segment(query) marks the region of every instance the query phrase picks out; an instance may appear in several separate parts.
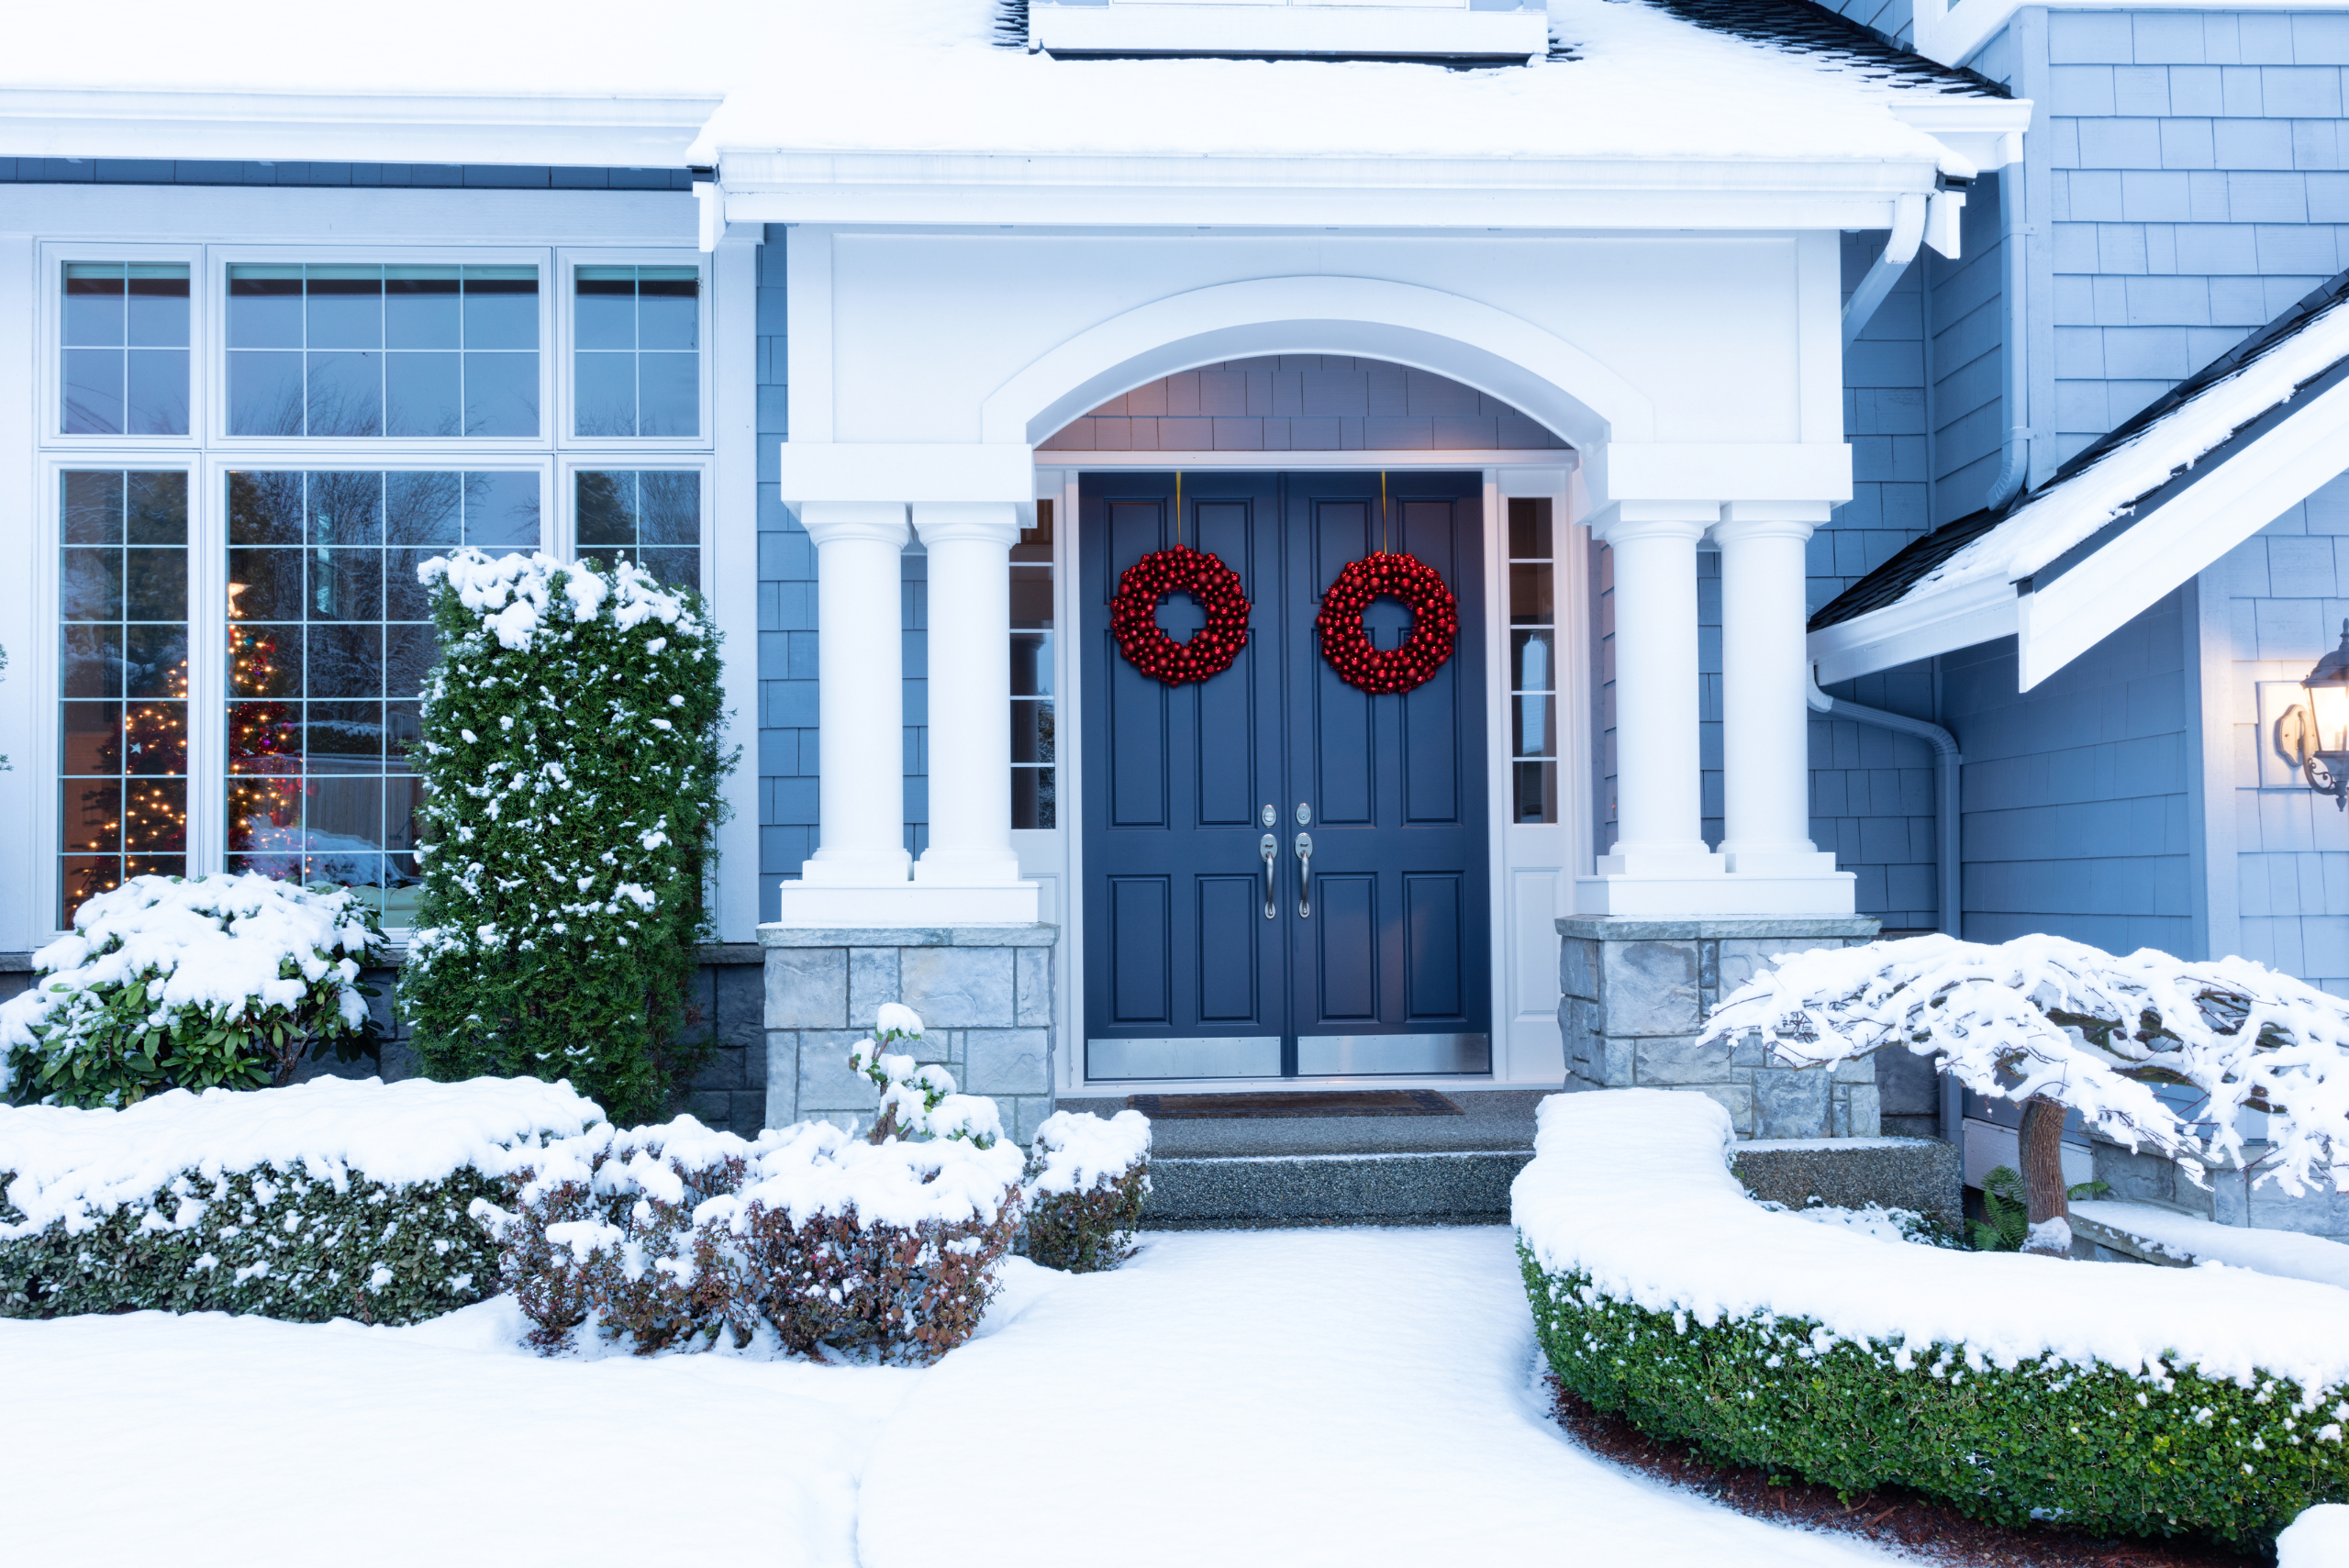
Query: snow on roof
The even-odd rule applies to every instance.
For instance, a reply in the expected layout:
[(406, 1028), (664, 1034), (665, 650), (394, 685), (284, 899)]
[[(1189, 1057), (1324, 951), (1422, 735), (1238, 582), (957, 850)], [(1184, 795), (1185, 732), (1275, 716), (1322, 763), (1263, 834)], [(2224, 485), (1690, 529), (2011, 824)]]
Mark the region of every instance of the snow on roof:
[[(1978, 88), (1952, 73), (1913, 71), (1853, 28), (1849, 48), (1822, 46), (1817, 22), (1726, 31), (1721, 6), (1703, 0), (1551, 0), (1548, 17), (1563, 59), (1474, 72), (1408, 62), (1169, 59), (1060, 60), (998, 46), (996, 0), (709, 0), (661, 14), (614, 0), (578, 0), (556, 12), (523, 0), (415, 0), (362, 39), (320, 25), (316, 7), (291, 0), (242, 0), (229, 14), (159, 0), (124, 0), (109, 16), (107, 48), (90, 52), (83, 20), (70, 7), (30, 7), (17, 20), (0, 95), (63, 91), (285, 95), (278, 109), (353, 95), (641, 98), (655, 94), (725, 94), (689, 160), (712, 163), (719, 149), (899, 152), (1921, 161), (1969, 175), (1965, 159), (1894, 114), (1896, 105), (1961, 103)], [(1761, 0), (1770, 18), (1797, 15), (1783, 0)], [(142, 116), (134, 101), (109, 112), (135, 123)], [(8, 117), (48, 112), (20, 104)]]
[(2249, 426), (2282, 411), (2309, 383), (2349, 360), (2349, 272), (2342, 272), (2066, 462), (2051, 480), (2003, 514), (1977, 513), (1919, 539), (1822, 608), (1809, 622), (1814, 632), (1911, 598), (1956, 591), (1991, 581), (2018, 582), (2047, 568), (2118, 520), (2141, 518), (2167, 498), (2156, 493), (2192, 476)]

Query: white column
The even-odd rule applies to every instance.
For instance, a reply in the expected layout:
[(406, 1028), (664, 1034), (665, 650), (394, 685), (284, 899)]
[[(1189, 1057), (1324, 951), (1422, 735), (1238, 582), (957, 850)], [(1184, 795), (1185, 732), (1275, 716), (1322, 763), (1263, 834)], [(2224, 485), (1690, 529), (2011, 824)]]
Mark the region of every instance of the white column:
[[(1718, 505), (1623, 502), (1602, 516), (1598, 530), (1612, 550), (1618, 842), (1599, 862), (1600, 879), (1669, 880), (1718, 877), (1724, 865), (1702, 840), (1696, 546), (1719, 516)], [(1609, 908), (1591, 912), (1640, 913), (1642, 908)]]
[(914, 504), (912, 519), (929, 557), (929, 844), (913, 873), (917, 884), (959, 886), (998, 886), (1019, 882), (1019, 861), (1011, 842), (1008, 551), (1019, 534), (1019, 511), (1008, 503)]
[(820, 846), (802, 868), (807, 884), (866, 887), (906, 884), (910, 858), (904, 846), (901, 556), (909, 534), (903, 503), (806, 502), (801, 518), (818, 551)]
[(1819, 503), (1731, 503), (1713, 536), (1721, 554), (1725, 835), (1720, 849), (1732, 874), (1801, 877), (1832, 874), (1833, 856), (1819, 852), (1808, 834), (1808, 662), (1805, 623), (1805, 542), (1829, 508)]

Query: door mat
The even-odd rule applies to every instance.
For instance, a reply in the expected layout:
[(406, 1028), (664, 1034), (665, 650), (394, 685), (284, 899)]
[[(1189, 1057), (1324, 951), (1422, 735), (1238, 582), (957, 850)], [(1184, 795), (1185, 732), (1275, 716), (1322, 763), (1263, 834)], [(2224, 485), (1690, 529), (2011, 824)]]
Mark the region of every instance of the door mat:
[(1464, 1115), (1462, 1107), (1449, 1097), (1433, 1090), (1394, 1090), (1139, 1095), (1128, 1096), (1127, 1106), (1154, 1119)]

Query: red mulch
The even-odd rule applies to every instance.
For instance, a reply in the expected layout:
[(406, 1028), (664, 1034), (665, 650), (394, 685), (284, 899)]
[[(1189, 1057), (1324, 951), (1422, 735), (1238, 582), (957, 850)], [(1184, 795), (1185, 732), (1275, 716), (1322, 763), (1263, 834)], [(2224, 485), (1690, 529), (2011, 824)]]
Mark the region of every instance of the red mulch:
[(2164, 1541), (2095, 1539), (2054, 1527), (2012, 1529), (1968, 1518), (1951, 1507), (1892, 1488), (1845, 1500), (1831, 1487), (1791, 1480), (1774, 1481), (1765, 1470), (1718, 1464), (1684, 1447), (1640, 1433), (1621, 1418), (1597, 1410), (1552, 1379), (1556, 1419), (1580, 1444), (1606, 1460), (1771, 1522), (1852, 1535), (1945, 1568), (2267, 1568), (2273, 1556), (2193, 1540)]

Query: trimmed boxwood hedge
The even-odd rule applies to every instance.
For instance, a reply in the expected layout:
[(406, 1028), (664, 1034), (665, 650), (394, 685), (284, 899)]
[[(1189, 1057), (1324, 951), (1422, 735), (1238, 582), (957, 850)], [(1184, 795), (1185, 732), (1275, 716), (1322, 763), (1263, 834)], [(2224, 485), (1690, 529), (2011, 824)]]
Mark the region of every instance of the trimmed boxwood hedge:
[[(61, 1219), (21, 1240), (0, 1240), (0, 1317), (31, 1318), (152, 1308), (181, 1312), (217, 1310), (309, 1323), (344, 1317), (369, 1323), (408, 1324), (487, 1298), (499, 1289), (498, 1249), (467, 1210), (474, 1198), (501, 1195), (503, 1184), (469, 1164), (439, 1180), (393, 1187), (351, 1173), (342, 1190), (301, 1170), (263, 1166), (210, 1176), (186, 1170), (143, 1202), (123, 1205), (75, 1234)], [(23, 1225), (27, 1217), (0, 1195), (0, 1220)], [(0, 1194), (13, 1173), (0, 1171)]]
[(1685, 1314), (1653, 1310), (1602, 1295), (1585, 1273), (1546, 1273), (1520, 1238), (1520, 1253), (1540, 1342), (1549, 1364), (1569, 1391), (1656, 1437), (1690, 1442), (1714, 1462), (1765, 1468), (1856, 1494), (1891, 1484), (1947, 1501), (1967, 1515), (2011, 1526), (2050, 1517), (2099, 1534), (2153, 1536), (2200, 1533), (2236, 1542), (2266, 1541), (2310, 1505), (2349, 1500), (2349, 1386), (2326, 1387), (2310, 1402), (2290, 1380), (2263, 1376), (2253, 1388), (2173, 1364), (2159, 1375), (2036, 1358), (2010, 1368), (1968, 1367), (1963, 1347), (1940, 1343), (1909, 1359), (1890, 1344), (1838, 1340), (1809, 1319), (1753, 1315), (1703, 1325)]

